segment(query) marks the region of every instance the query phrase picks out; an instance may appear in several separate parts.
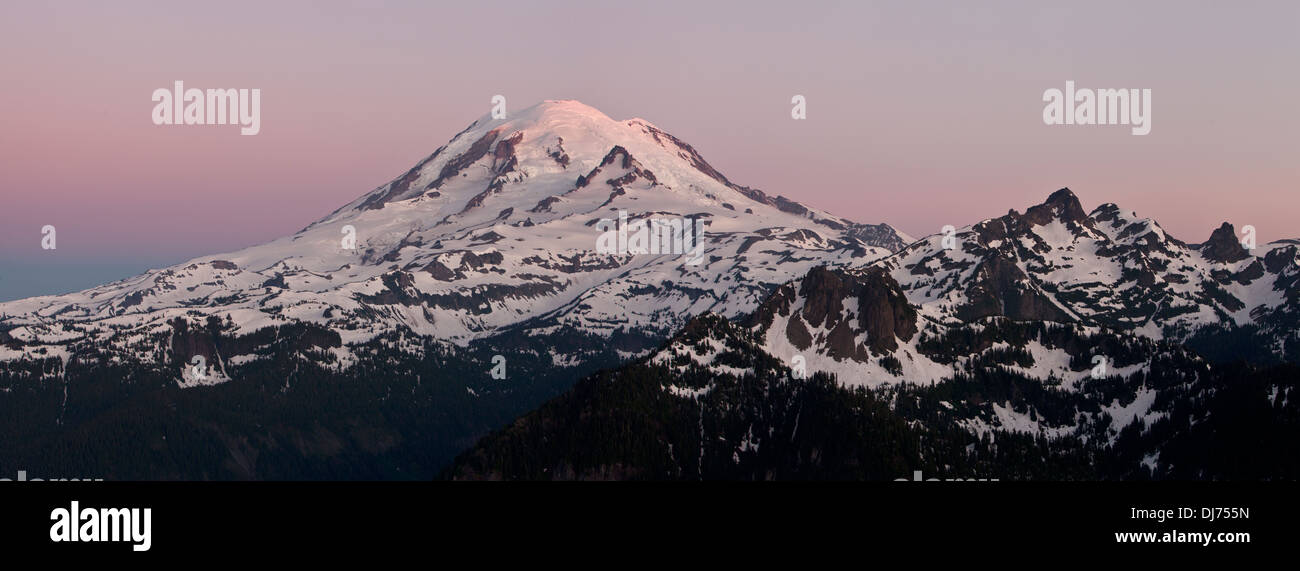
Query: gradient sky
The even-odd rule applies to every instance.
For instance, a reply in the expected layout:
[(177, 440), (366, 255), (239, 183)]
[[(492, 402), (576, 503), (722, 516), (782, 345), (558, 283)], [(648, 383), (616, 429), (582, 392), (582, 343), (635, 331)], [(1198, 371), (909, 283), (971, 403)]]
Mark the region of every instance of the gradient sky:
[[(421, 2), (35, 2), (4, 0), (0, 13), (0, 299), (77, 289), (191, 257), (232, 250), (288, 234), (400, 174), (489, 109), (491, 95), (504, 94), (513, 110), (547, 99), (580, 99), (616, 119), (643, 117), (693, 145), (728, 178), (863, 222), (887, 222), (917, 237), (1025, 207), (1064, 185), (1074, 189), (1088, 209), (1108, 201), (1157, 219), (1177, 238), (1199, 243), (1222, 221), (1255, 225), (1261, 241), (1300, 236), (1300, 32), (1300, 2), (1223, 3), (1082, 1), (1065, 3), (881, 2)], [(262, 134), (240, 137), (237, 127), (158, 127), (150, 121), (152, 91), (180, 79), (189, 87), (261, 88)], [(1090, 88), (1152, 88), (1152, 133), (1133, 137), (1126, 127), (1051, 127), (1042, 123), (1042, 93), (1068, 80)], [(41, 226), (58, 227), (58, 250), (40, 250)], [(807, 96), (808, 120), (790, 119), (790, 97)]]

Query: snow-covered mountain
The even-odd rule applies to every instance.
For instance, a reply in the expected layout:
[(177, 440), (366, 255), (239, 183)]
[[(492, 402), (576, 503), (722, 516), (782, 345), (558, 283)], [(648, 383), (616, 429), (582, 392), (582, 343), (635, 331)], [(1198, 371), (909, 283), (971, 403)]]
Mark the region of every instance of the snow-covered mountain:
[(1297, 304), (1297, 241), (1280, 241), (1247, 251), (1227, 223), (1199, 245), (1170, 238), (1156, 223), (1107, 203), (1086, 214), (1075, 194), (1064, 188), (1031, 208), (920, 240), (887, 257), (850, 268), (817, 268), (778, 289), (743, 321), (703, 314), (649, 356), (581, 380), (571, 390), (492, 434), (458, 457), (445, 476), (462, 479), (892, 479), (916, 471), (963, 479), (1290, 479), (1297, 475), (1295, 440), (1300, 434)]
[[(1075, 194), (1062, 188), (1040, 205), (917, 241), (887, 258), (843, 271), (818, 269), (776, 291), (754, 318), (770, 352), (788, 359), (797, 354), (805, 357), (809, 369), (837, 373), (843, 382), (876, 386), (903, 380), (926, 383), (945, 378), (984, 352), (1008, 345), (963, 346), (955, 338), (978, 332), (993, 322), (1038, 322), (1085, 332), (1117, 332), (1152, 340), (1198, 345), (1195, 340), (1233, 334), (1259, 345), (1258, 351), (1237, 356), (1251, 360), (1295, 360), (1300, 353), (1300, 257), (1300, 242), (1286, 239), (1246, 251), (1227, 222), (1202, 244), (1188, 244), (1171, 237), (1154, 221), (1107, 203), (1086, 214)], [(1091, 367), (1071, 366), (1070, 355), (1033, 343), (1024, 348), (1034, 356), (1026, 372), (1037, 377), (1076, 380), (1090, 374)]]
[(777, 290), (743, 323), (745, 343), (714, 319), (694, 328), (711, 332), (678, 338), (644, 360), (647, 365), (667, 367), (670, 377), (696, 379), (696, 385), (663, 383), (665, 394), (697, 398), (732, 379), (754, 377), (755, 351), (800, 375), (832, 374), (840, 386), (864, 388), (933, 428), (954, 425), (978, 437), (1016, 434), (1057, 442), (1060, 450), (1092, 447), (1090, 454), (1113, 454), (1118, 449), (1130, 458), (1111, 475), (1203, 476), (1213, 472), (1198, 464), (1172, 466), (1161, 448), (1178, 438), (1206, 438), (1188, 427), (1200, 424), (1213, 435), (1232, 430), (1224, 425), (1250, 415), (1293, 432), (1295, 366), (1256, 370), (1251, 367), (1300, 362), (1300, 267), (1295, 240), (1278, 241), (1249, 251), (1241, 245), (1231, 225), (1225, 223), (1202, 244), (1187, 244), (1171, 237), (1155, 222), (1107, 203), (1086, 214), (1074, 193), (1062, 188), (1040, 205), (917, 241), (891, 256), (853, 268), (817, 268)]
[(1269, 435), (1265, 447), (1293, 468), (1300, 337), (1300, 241), (1284, 240), (1246, 251), (1227, 223), (1198, 245), (1177, 241), (1155, 223), (1108, 203), (1088, 213), (1066, 188), (1039, 205), (916, 241), (883, 224), (865, 226), (729, 181), (688, 145), (640, 118), (618, 122), (576, 101), (548, 101), (502, 119), (481, 118), (407, 172), (288, 237), (236, 252), (205, 257), (77, 293), (0, 303), (0, 472), (36, 465), (115, 478), (428, 478), (483, 435), (531, 410), (536, 412), (478, 448), (456, 477), (684, 477), (883, 477), (900, 471), (1013, 468), (1012, 475), (1034, 477), (1258, 477), (1201, 457), (1210, 448), (1223, 459), (1248, 436), (1224, 437), (1238, 426)]
[[(125, 361), (186, 362), (190, 350), (214, 364), (218, 379), (229, 379), (227, 366), (270, 356), (251, 345), (249, 354), (222, 354), (202, 344), (184, 349), (166, 342), (179, 320), (198, 326), (212, 316), (228, 324), (227, 336), (249, 335), (272, 326), (307, 324), (336, 332), (340, 342), (324, 345), (340, 368), (356, 362), (351, 348), (395, 332), (463, 345), (511, 329), (542, 335), (565, 329), (605, 338), (624, 335), (644, 342), (617, 342), (631, 354), (648, 348), (703, 311), (735, 316), (752, 311), (771, 289), (817, 266), (859, 265), (903, 248), (911, 239), (885, 225), (862, 225), (727, 180), (689, 145), (642, 119), (617, 121), (577, 101), (547, 101), (500, 119), (483, 116), (404, 174), (290, 236), (239, 251), (208, 256), (77, 293), (0, 303), (0, 361), (59, 356), (65, 361), (86, 345)], [(667, 254), (604, 252), (597, 247), (601, 235), (620, 222), (623, 213), (633, 235), (649, 219), (702, 225), (702, 253), (693, 260), (666, 246)], [(583, 356), (556, 356), (557, 363)]]

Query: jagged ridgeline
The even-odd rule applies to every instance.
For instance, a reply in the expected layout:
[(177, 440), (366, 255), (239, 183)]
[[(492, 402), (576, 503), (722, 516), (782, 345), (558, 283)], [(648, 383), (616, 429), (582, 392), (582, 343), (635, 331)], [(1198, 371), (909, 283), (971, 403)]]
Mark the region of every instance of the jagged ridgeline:
[[(893, 255), (857, 268), (817, 268), (778, 289), (738, 326), (714, 315), (697, 321), (654, 354), (634, 365), (586, 379), (565, 395), (488, 438), (458, 460), (446, 477), (518, 479), (555, 478), (896, 478), (921, 470), (928, 477), (1022, 479), (1293, 479), (1300, 476), (1296, 401), (1296, 242), (1283, 240), (1249, 252), (1226, 224), (1202, 244), (1186, 244), (1167, 236), (1156, 224), (1107, 204), (1087, 214), (1073, 193), (1063, 188), (1035, 207), (913, 243)], [(814, 440), (801, 440), (793, 425), (834, 426)], [(794, 378), (784, 365), (814, 373), (808, 381)], [(814, 394), (819, 407), (803, 407)]]

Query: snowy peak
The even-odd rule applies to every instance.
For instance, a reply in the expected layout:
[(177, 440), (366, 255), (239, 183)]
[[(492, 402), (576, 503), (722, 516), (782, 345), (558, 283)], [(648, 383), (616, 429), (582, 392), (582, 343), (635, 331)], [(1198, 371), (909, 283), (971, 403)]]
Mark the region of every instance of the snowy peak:
[[(508, 208), (515, 216), (508, 221), (537, 223), (537, 218), (524, 213), (538, 213), (543, 203), (553, 211), (566, 195), (589, 184), (598, 171), (619, 167), (627, 179), (600, 174), (600, 182), (613, 181), (608, 191), (619, 192), (635, 179), (679, 195), (679, 201), (755, 214), (794, 214), (837, 232), (859, 225), (804, 206), (783, 197), (771, 197), (761, 191), (734, 184), (706, 161), (693, 147), (644, 120), (615, 121), (594, 108), (575, 101), (546, 101), (500, 119), (485, 115), (404, 174), (309, 227), (343, 223), (359, 217), (371, 222), (364, 214), (398, 202), (421, 211), (423, 220), (439, 223), (475, 224), (494, 219)], [(898, 234), (869, 232), (858, 237), (865, 242), (892, 249), (905, 240)], [(588, 212), (606, 206), (606, 200), (586, 204)], [(618, 157), (628, 166), (611, 164)]]
[[(205, 257), (84, 292), (0, 304), (0, 327), (18, 348), (2, 355), (19, 358), (78, 338), (109, 343), (130, 356), (141, 331), (164, 333), (175, 318), (232, 321), (232, 335), (248, 335), (270, 326), (302, 323), (339, 332), (336, 363), (347, 366), (352, 348), (392, 334), (412, 334), (463, 345), (503, 334), (628, 337), (619, 349), (634, 355), (668, 336), (692, 316), (707, 310), (732, 318), (752, 311), (773, 289), (815, 267), (861, 264), (887, 256), (909, 240), (888, 226), (858, 224), (780, 197), (731, 183), (688, 144), (644, 120), (617, 121), (578, 101), (547, 101), (500, 118), (482, 116), (407, 171), (293, 235), (247, 249)], [(685, 258), (687, 219), (692, 229), (692, 265)], [(601, 248), (607, 243), (648, 244), (651, 248)], [(670, 230), (649, 237), (647, 228)], [(567, 356), (563, 362), (581, 362), (581, 356)]]

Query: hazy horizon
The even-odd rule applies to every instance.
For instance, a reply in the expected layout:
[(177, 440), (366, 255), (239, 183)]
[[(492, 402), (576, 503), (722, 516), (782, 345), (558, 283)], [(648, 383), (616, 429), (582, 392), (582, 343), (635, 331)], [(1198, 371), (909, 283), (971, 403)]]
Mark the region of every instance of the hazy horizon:
[[(1154, 219), (1181, 241), (1202, 243), (1222, 221), (1255, 226), (1261, 243), (1300, 236), (1299, 119), (1290, 111), (1300, 91), (1293, 60), (1300, 51), (1300, 5), (1274, 2), (1205, 7), (1172, 2), (973, 6), (962, 3), (659, 3), (647, 7), (571, 1), (524, 6), (283, 2), (177, 6), (163, 2), (73, 3), (6, 2), (0, 8), (0, 47), (13, 56), (0, 63), (8, 89), (0, 90), (0, 160), (5, 195), (0, 213), (0, 300), (72, 291), (187, 259), (239, 249), (289, 234), (401, 174), (491, 108), (491, 96), (504, 94), (512, 111), (549, 99), (578, 99), (617, 119), (642, 117), (689, 143), (731, 180), (863, 223), (887, 223), (916, 238), (1028, 207), (1062, 186), (1072, 188), (1088, 210), (1108, 201)], [(262, 93), (260, 134), (241, 137), (236, 127), (160, 127), (150, 122), (151, 92), (178, 80), (197, 88), (258, 88)], [(1145, 88), (1153, 91), (1153, 131), (1140, 137), (1119, 126), (1048, 126), (1042, 120), (1044, 89), (1063, 88), (1067, 80), (1088, 88)], [(58, 227), (58, 250), (41, 250), (41, 229), (46, 223)], [(807, 97), (807, 120), (790, 119), (790, 98), (797, 93)]]

